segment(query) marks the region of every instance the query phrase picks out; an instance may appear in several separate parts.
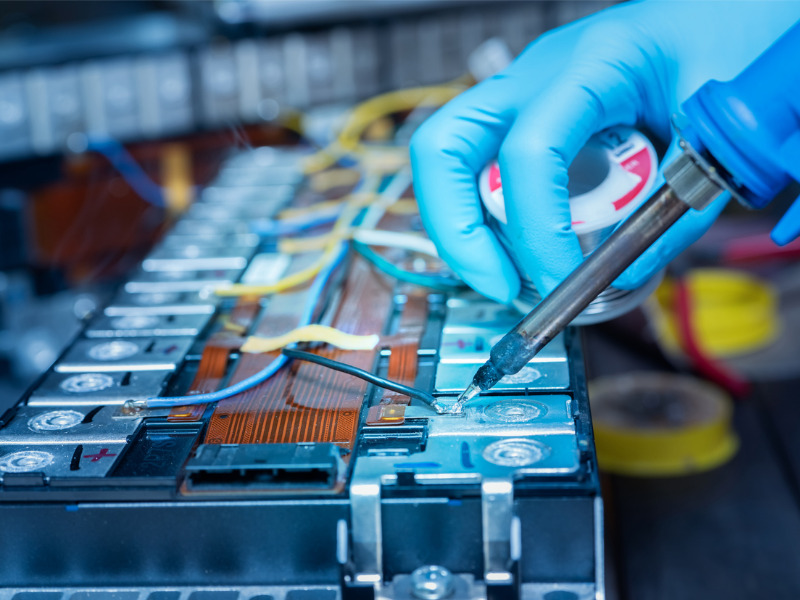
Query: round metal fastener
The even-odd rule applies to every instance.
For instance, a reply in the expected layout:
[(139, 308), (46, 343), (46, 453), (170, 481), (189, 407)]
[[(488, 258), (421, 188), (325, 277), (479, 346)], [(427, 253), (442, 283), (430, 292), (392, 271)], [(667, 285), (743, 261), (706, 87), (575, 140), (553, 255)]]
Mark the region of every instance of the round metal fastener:
[(101, 343), (91, 347), (88, 351), (89, 358), (99, 361), (103, 361), (122, 360), (131, 357), (139, 352), (139, 346), (135, 343), (124, 340), (116, 340), (109, 342)]
[(512, 438), (497, 441), (488, 445), (482, 453), (484, 459), (493, 464), (508, 467), (525, 467), (539, 462), (550, 455), (551, 450), (549, 446), (537, 441), (521, 438)]
[(447, 569), (441, 566), (435, 565), (428, 565), (419, 568), (412, 572), (411, 577), (412, 594), (416, 597), (425, 600), (440, 600), (452, 594), (454, 587), (454, 579), (452, 573)]
[(111, 376), (100, 373), (82, 373), (68, 378), (61, 382), (59, 386), (62, 390), (71, 393), (84, 393), (101, 391), (109, 388), (114, 385), (114, 380)]

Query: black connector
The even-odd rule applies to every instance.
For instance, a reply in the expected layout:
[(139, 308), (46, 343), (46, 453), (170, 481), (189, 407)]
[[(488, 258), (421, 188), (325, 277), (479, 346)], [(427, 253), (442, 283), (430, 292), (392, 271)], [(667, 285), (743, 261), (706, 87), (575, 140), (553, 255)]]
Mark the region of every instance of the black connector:
[(282, 489), (316, 489), (325, 490), (334, 487), (341, 462), (341, 451), (336, 445), (328, 443), (303, 443), (299, 444), (242, 444), (200, 445), (194, 458), (189, 461), (185, 468), (187, 489), (193, 491), (229, 491), (255, 490), (274, 491)]

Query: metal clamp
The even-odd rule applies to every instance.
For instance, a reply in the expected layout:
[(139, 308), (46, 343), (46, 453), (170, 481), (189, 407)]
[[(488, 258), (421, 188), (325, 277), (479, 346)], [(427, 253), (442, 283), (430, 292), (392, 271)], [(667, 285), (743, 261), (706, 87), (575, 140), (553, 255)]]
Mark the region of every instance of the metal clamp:
[(485, 478), (481, 484), (482, 525), (484, 560), (484, 580), (487, 587), (487, 597), (492, 586), (518, 586), (519, 582), (515, 580), (513, 569), (519, 559), (521, 540), (519, 521), (513, 514), (513, 481), (509, 478)]
[(353, 479), (350, 488), (351, 531), (352, 541), (352, 582), (355, 587), (374, 586), (376, 590), (381, 586), (383, 574), (382, 548), (381, 505), (381, 485), (378, 479)]

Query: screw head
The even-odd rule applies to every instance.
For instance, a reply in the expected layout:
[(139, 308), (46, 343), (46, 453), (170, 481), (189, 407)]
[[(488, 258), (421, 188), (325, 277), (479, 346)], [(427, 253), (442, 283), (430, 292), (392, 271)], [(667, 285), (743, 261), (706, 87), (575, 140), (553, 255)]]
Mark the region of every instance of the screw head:
[(454, 580), (453, 576), (449, 570), (441, 566), (435, 565), (428, 565), (419, 568), (412, 572), (411, 577), (411, 588), (414, 596), (423, 600), (440, 600), (452, 594), (454, 586)]

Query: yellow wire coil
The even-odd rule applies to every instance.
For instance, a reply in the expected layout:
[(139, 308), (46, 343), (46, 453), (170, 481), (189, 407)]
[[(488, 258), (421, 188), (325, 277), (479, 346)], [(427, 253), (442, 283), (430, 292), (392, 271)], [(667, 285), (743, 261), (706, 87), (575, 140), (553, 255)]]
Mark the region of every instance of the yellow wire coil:
[[(721, 269), (696, 269), (689, 273), (687, 282), (691, 303), (691, 320), (694, 333), (701, 351), (712, 357), (727, 357), (749, 353), (768, 345), (777, 337), (779, 326), (778, 295), (772, 286), (744, 272)], [(659, 337), (668, 351), (679, 352), (681, 348), (675, 315), (676, 287), (673, 281), (665, 280), (655, 292), (655, 325)]]
[(595, 439), (599, 465), (605, 471), (624, 475), (652, 477), (683, 475), (713, 469), (727, 462), (737, 451), (740, 442), (731, 427), (732, 407), (730, 399), (717, 387), (692, 377), (663, 373), (641, 373), (599, 379), (589, 385), (589, 393), (592, 409)]

